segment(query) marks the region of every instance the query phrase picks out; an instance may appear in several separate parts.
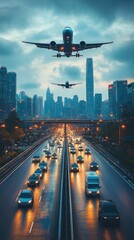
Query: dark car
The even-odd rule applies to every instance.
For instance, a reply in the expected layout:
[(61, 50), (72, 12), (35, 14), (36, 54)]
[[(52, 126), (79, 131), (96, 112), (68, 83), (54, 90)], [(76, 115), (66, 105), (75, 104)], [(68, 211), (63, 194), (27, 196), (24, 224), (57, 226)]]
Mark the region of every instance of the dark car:
[(91, 154), (91, 150), (87, 148), (85, 150), (85, 154), (90, 155)]
[(81, 155), (77, 157), (77, 163), (83, 163), (84, 161), (83, 157)]
[(83, 146), (79, 146), (78, 150), (81, 151), (83, 151)]
[(43, 173), (42, 169), (38, 168), (34, 171), (34, 175), (35, 173), (38, 177), (39, 175), (39, 178), (42, 178), (43, 177)]
[(39, 163), (40, 161), (40, 156), (36, 155), (34, 157), (33, 155), (32, 162), (35, 163)]
[(27, 189), (23, 189), (20, 193), (18, 197), (18, 202), (17, 200), (18, 204), (18, 208), (19, 207), (23, 206), (32, 207), (34, 199), (33, 197), (33, 193), (32, 190)]
[(46, 158), (50, 158), (51, 156), (51, 152), (50, 151), (46, 151), (45, 156)]
[(90, 163), (90, 170), (98, 170), (99, 168), (99, 166), (97, 162), (94, 161)]
[(71, 172), (79, 172), (79, 167), (77, 163), (72, 163), (70, 167)]
[(38, 185), (39, 185), (40, 180), (39, 176), (35, 175), (37, 174), (33, 174), (28, 178), (27, 182), (27, 186), (29, 186), (33, 187), (31, 186), (36, 187)]
[(45, 161), (41, 161), (43, 162), (40, 162), (39, 167), (42, 171), (47, 171), (48, 169), (47, 163)]
[(99, 206), (98, 217), (102, 225), (103, 224), (115, 224), (120, 225), (120, 216), (116, 206), (112, 200), (101, 200)]

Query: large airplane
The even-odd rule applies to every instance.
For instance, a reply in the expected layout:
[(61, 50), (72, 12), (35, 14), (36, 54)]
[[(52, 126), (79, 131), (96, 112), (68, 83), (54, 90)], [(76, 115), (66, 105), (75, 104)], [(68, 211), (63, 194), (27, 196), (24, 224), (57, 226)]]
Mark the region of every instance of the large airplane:
[[(109, 44), (114, 42), (95, 43), (87, 43), (84, 41), (79, 42), (81, 43), (73, 43), (73, 32), (71, 28), (69, 27), (65, 27), (63, 31), (63, 43), (57, 43), (54, 41), (49, 42), (51, 43), (41, 43), (33, 42), (23, 41), (23, 43), (33, 44), (40, 48), (44, 48), (53, 50), (58, 52), (57, 54), (52, 57), (58, 57), (56, 58), (63, 57), (68, 57), (73, 56), (78, 57), (83, 56), (79, 54), (79, 51), (82, 51), (88, 49), (96, 48), (100, 47), (105, 44)], [(74, 52), (76, 52), (76, 54), (71, 54)]]
[(62, 86), (64, 89), (64, 87), (69, 89), (70, 88), (73, 86), (80, 84), (82, 83), (79, 83), (71, 84), (67, 81), (65, 84), (53, 83), (51, 83), (51, 84), (59, 86)]

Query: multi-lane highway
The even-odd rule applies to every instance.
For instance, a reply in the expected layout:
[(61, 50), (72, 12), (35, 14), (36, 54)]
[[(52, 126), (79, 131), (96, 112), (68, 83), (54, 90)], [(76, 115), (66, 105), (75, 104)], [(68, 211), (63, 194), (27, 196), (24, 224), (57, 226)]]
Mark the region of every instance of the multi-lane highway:
[(48, 171), (46, 172), (41, 180), (39, 187), (34, 188), (34, 203), (32, 208), (26, 209), (22, 208), (18, 210), (17, 202), (17, 198), (19, 193), (22, 189), (27, 188), (26, 182), (29, 176), (34, 172), (38, 165), (33, 163), (32, 162), (32, 156), (36, 154), (34, 153), (30, 156), (25, 163), (20, 166), (11, 176), (1, 183), (0, 188), (0, 239), (5, 240), (38, 239), (50, 239), (50, 236), (53, 240), (53, 234), (54, 234), (51, 230), (55, 224), (55, 218), (57, 218), (57, 206), (59, 186), (60, 182), (61, 160), (61, 155), (62, 149), (57, 148), (57, 146), (50, 148), (51, 153), (56, 152), (58, 156), (58, 160), (46, 159), (43, 152), (43, 148), (47, 143), (46, 141), (42, 146), (41, 145), (35, 153), (41, 155), (41, 160), (47, 161), (48, 165)]
[[(102, 156), (86, 142), (81, 143), (84, 148), (89, 147), (91, 151), (91, 155), (85, 155), (83, 151), (79, 153), (78, 148), (79, 144), (75, 144), (75, 138), (74, 140), (74, 145), (76, 149), (76, 154), (70, 154), (70, 164), (77, 161), (77, 156), (81, 154), (84, 159), (84, 163), (79, 164), (79, 172), (75, 173), (71, 172), (70, 176), (72, 203), (73, 229), (73, 233), (74, 239), (81, 240), (91, 239), (92, 240), (134, 240), (134, 235), (133, 227), (134, 219), (134, 188), (122, 178), (118, 172), (105, 160), (104, 156)], [(48, 144), (47, 140), (19, 167), (7, 178), (0, 184), (0, 240), (10, 240), (33, 239), (37, 240), (48, 239), (57, 239), (57, 228), (59, 220), (59, 208), (58, 204), (59, 204), (61, 180), (62, 158), (62, 148), (57, 148), (57, 142), (54, 143), (54, 147), (50, 147), (51, 153), (56, 152), (58, 156), (58, 160), (49, 159), (47, 160), (43, 152), (44, 145)], [(34, 203), (32, 208), (22, 208), (18, 209), (17, 200), (18, 195), (21, 190), (27, 187), (26, 182), (28, 178), (34, 171), (37, 168), (38, 164), (32, 163), (32, 156), (38, 153), (41, 157), (41, 160), (47, 161), (48, 165), (48, 170), (42, 178), (39, 186), (33, 189), (34, 195)], [(121, 226), (102, 226), (98, 220), (98, 207), (100, 199), (112, 199), (115, 203), (120, 213), (121, 221)], [(92, 160), (98, 161), (99, 169), (97, 173), (99, 175), (101, 187), (100, 192), (100, 198), (95, 198), (87, 197), (85, 193), (85, 171), (89, 170), (89, 165)], [(67, 161), (68, 161), (67, 155), (65, 156)]]
[[(133, 240), (134, 238), (134, 233), (133, 229), (134, 223), (134, 187), (130, 186), (129, 182), (127, 183), (117, 171), (111, 167), (109, 163), (96, 151), (89, 145), (92, 154), (88, 156), (81, 153), (84, 158), (84, 163), (80, 164), (80, 169), (79, 173), (71, 173), (72, 198), (73, 204), (73, 213), (74, 227), (75, 239), (82, 240), (88, 239), (95, 240), (99, 239), (101, 240), (105, 239), (106, 240), (128, 240), (126, 239)], [(102, 226), (98, 220), (98, 207), (100, 199), (109, 199), (113, 200), (117, 207), (120, 213), (121, 221), (120, 227), (116, 227)], [(89, 165), (92, 160), (98, 161), (99, 166), (99, 170), (98, 172), (100, 180), (101, 187), (100, 192), (100, 198), (90, 198), (85, 195), (85, 171), (89, 170)], [(76, 155), (71, 156), (71, 161), (76, 161)], [(87, 145), (86, 143), (82, 145)]]

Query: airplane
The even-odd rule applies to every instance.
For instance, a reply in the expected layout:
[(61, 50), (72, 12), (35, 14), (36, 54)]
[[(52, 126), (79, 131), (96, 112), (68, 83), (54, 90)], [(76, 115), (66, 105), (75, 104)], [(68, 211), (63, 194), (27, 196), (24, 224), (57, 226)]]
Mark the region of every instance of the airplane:
[[(69, 27), (65, 27), (63, 31), (63, 43), (57, 43), (54, 41), (49, 42), (51, 43), (41, 43), (35, 42), (21, 41), (24, 43), (33, 44), (40, 48), (44, 48), (53, 50), (59, 52), (55, 55), (52, 56), (57, 58), (62, 57), (73, 57), (73, 56), (77, 57), (84, 56), (79, 54), (79, 51), (82, 51), (88, 49), (96, 48), (100, 47), (105, 44), (110, 44), (114, 42), (93, 43), (87, 43), (84, 41), (80, 41), (80, 43), (73, 43), (73, 30)], [(74, 52), (76, 52), (76, 54), (71, 54)], [(63, 53), (65, 54), (62, 54)]]
[(65, 84), (51, 83), (51, 84), (59, 86), (62, 86), (64, 89), (64, 87), (68, 89), (72, 87), (73, 86), (80, 84), (82, 83), (69, 84), (68, 80)]

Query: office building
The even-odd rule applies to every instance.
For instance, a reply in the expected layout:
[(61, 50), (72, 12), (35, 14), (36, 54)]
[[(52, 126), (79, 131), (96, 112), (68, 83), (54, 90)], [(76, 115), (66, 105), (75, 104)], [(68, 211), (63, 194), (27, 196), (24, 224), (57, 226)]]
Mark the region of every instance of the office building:
[(86, 99), (87, 113), (87, 117), (91, 119), (93, 119), (94, 111), (94, 84), (93, 69), (93, 62), (92, 58), (88, 58), (86, 62)]
[(7, 109), (8, 113), (11, 111), (16, 110), (16, 73), (14, 72), (8, 72), (8, 83), (7, 94), (7, 98), (8, 104)]
[(114, 118), (113, 113), (114, 109), (113, 111), (113, 84), (110, 84), (108, 87), (108, 93), (109, 107), (109, 118), (112, 119)]
[(8, 80), (7, 72), (7, 68), (3, 66), (1, 67), (0, 68), (0, 120), (6, 118), (7, 116), (7, 100), (8, 102), (7, 96)]
[(95, 96), (95, 119), (99, 119), (102, 118), (102, 94), (98, 93), (96, 93)]
[(115, 119), (120, 119), (122, 116), (124, 108), (124, 106), (127, 102), (127, 80), (118, 80), (114, 82), (113, 83), (113, 114)]

